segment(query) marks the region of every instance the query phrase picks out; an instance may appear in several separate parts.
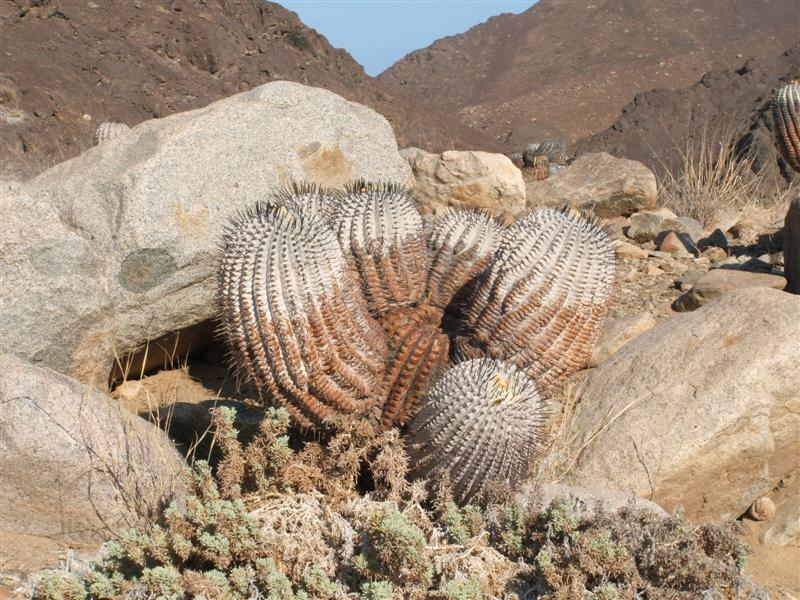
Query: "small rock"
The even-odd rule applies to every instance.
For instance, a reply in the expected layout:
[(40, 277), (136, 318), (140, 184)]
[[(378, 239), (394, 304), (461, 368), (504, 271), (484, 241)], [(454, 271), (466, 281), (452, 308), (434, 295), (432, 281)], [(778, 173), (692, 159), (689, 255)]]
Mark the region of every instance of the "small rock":
[(648, 252), (636, 245), (623, 241), (621, 241), (616, 244), (615, 249), (616, 254), (619, 258), (628, 259), (634, 259), (641, 260), (647, 258)]
[(677, 217), (673, 212), (663, 207), (658, 209), (641, 211), (630, 216), (631, 224), (627, 232), (627, 236), (637, 242), (641, 243), (654, 240), (660, 232), (664, 230), (664, 222), (670, 219), (676, 219)]
[(664, 271), (659, 267), (651, 263), (648, 263), (645, 268), (644, 271), (645, 274), (651, 276), (655, 276), (664, 274)]
[(674, 274), (679, 276), (686, 272), (689, 268), (686, 264), (677, 260), (671, 260), (661, 265), (662, 270), (668, 273)]
[(770, 521), (775, 517), (776, 511), (775, 503), (768, 496), (762, 496), (755, 500), (746, 513), (747, 517), (755, 521)]
[(609, 319), (603, 325), (589, 361), (589, 367), (595, 367), (599, 365), (630, 341), (651, 328), (655, 325), (655, 320), (650, 313), (641, 313), (632, 315)]
[(755, 287), (766, 287), (781, 290), (786, 286), (786, 279), (779, 275), (756, 273), (732, 269), (714, 269), (697, 281), (691, 289), (676, 300), (673, 304), (673, 309), (679, 312), (685, 312), (692, 311), (734, 290)]
[(676, 232), (670, 230), (662, 239), (658, 247), (660, 252), (666, 252), (675, 256), (689, 258), (691, 255), (686, 248)]
[(714, 246), (710, 246), (703, 251), (701, 255), (713, 262), (720, 262), (726, 260), (728, 257), (726, 251), (721, 248)]
[(671, 258), (671, 253), (659, 250), (650, 250), (648, 253), (648, 257), (660, 259), (667, 259)]
[(701, 223), (691, 217), (683, 216), (665, 220), (662, 225), (666, 229), (672, 230), (679, 234), (684, 234), (681, 239), (690, 238), (691, 246), (696, 246), (697, 241), (704, 237), (705, 231)]

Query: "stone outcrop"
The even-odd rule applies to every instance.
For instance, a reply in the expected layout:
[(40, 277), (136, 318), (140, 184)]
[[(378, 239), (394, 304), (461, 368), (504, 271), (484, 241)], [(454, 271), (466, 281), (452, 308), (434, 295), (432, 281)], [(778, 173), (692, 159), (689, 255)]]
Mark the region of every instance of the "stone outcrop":
[(516, 216), (525, 209), (525, 186), (521, 171), (505, 155), (474, 151), (447, 151), (441, 154), (433, 154), (417, 148), (408, 148), (400, 151), (411, 167), (415, 181), (414, 186), (419, 206), (423, 212), (437, 214), (449, 207), (484, 209), (494, 215)]
[(616, 158), (606, 153), (592, 153), (580, 156), (568, 167), (543, 180), (537, 181), (529, 181), (526, 186), (526, 203), (528, 207), (552, 206), (568, 205), (579, 210), (589, 210), (599, 217), (612, 217), (629, 214), (655, 207), (657, 189), (655, 175), (641, 163), (625, 159)]
[(334, 186), (358, 178), (409, 183), (411, 170), (399, 154), (390, 124), (379, 114), (325, 90), (279, 81), (217, 102), (204, 108), (143, 123), (34, 178), (1, 198), (3, 304), (0, 335), (4, 349), (82, 380), (105, 386), (116, 355), (122, 355), (160, 336), (211, 319), (216, 313), (217, 242), (230, 217), (295, 179)]
[(800, 469), (800, 390), (796, 384), (800, 360), (800, 297), (764, 287), (734, 291), (695, 312), (670, 318), (623, 347), (589, 375), (570, 430), (581, 453), (565, 483), (629, 491), (651, 499), (669, 511), (682, 504), (689, 519), (720, 521), (741, 516), (757, 498), (769, 492), (782, 478)]

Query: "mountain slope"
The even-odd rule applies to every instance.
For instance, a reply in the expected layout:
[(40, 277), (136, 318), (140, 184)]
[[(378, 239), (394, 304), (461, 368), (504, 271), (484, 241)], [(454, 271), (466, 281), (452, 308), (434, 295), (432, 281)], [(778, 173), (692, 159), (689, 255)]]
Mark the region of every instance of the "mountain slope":
[(578, 141), (574, 147), (576, 153), (603, 151), (640, 161), (658, 173), (668, 169), (674, 173), (680, 172), (682, 153), (705, 136), (713, 144), (728, 133), (737, 133), (739, 149), (753, 151), (755, 158), (755, 167), (765, 170), (766, 181), (778, 183), (800, 179), (778, 157), (771, 129), (772, 123), (768, 108), (770, 96), (774, 89), (800, 76), (800, 42), (779, 56), (750, 60), (738, 68), (714, 70), (707, 73), (695, 84), (679, 90), (660, 89), (637, 94), (612, 126), (586, 139)]
[(144, 120), (203, 106), (218, 99), (275, 80), (286, 79), (326, 88), (387, 115), (401, 144), (441, 149), (491, 146), (492, 141), (457, 121), (432, 111), (368, 76), (346, 51), (333, 48), (325, 38), (303, 24), (296, 15), (277, 4), (256, 0), (115, 0), (68, 2), (53, 0), (0, 0), (0, 37), (4, 42), (0, 58), (0, 168), (5, 176), (28, 177), (91, 146), (92, 132), (101, 121), (116, 120), (132, 126)]
[(696, 82), (708, 69), (737, 67), (745, 58), (773, 55), (795, 42), (800, 21), (800, 3), (795, 0), (669, 0), (541, 0), (520, 15), (500, 15), (457, 36), (445, 38), (404, 58), (379, 76), (380, 81), (425, 100), (437, 108), (459, 114), (465, 123), (488, 132), (494, 138), (517, 148), (542, 135), (561, 135), (569, 142), (598, 132), (610, 126), (635, 93), (655, 88), (681, 88)]

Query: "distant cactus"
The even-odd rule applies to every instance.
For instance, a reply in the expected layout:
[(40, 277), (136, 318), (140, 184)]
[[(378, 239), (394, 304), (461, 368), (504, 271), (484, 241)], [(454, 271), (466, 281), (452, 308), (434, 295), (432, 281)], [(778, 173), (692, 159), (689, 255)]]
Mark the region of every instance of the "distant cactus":
[(409, 190), (402, 186), (391, 184), (375, 184), (359, 181), (348, 186), (337, 194), (337, 201), (329, 217), (329, 222), (337, 236), (343, 252), (352, 259), (359, 276), (362, 291), (373, 314), (381, 314), (394, 307), (411, 305), (419, 301), (424, 291), (425, 277), (429, 266), (423, 221)]
[(428, 477), (440, 469), (447, 473), (453, 488), (454, 499), (460, 504), (479, 498), (492, 480), (500, 480), (513, 485), (524, 479), (530, 466), (542, 448), (544, 417), (544, 407), (535, 382), (513, 364), (498, 360), (479, 359), (464, 361), (453, 366), (431, 388), (423, 402), (423, 406), (410, 426), (408, 445), (414, 476)]
[(543, 180), (548, 178), (550, 174), (550, 161), (547, 155), (543, 154), (540, 154), (533, 156), (530, 166), (524, 166), (523, 173), (527, 175), (533, 180)]
[(772, 104), (772, 111), (775, 127), (776, 143), (784, 159), (793, 170), (800, 172), (800, 81), (796, 80), (776, 91)]
[(615, 260), (612, 242), (599, 226), (565, 210), (543, 209), (522, 218), (508, 229), (492, 262), (468, 302), (466, 322), (471, 344), (491, 357), (512, 361), (528, 372), (544, 390), (552, 389), (567, 376), (585, 367), (609, 305), (615, 270)]
[(519, 152), (514, 152), (507, 155), (514, 165), (521, 169), (524, 165), (523, 153)]
[[(532, 213), (507, 228), (480, 211), (452, 211), (436, 219), (428, 236), (410, 192), (401, 186), (357, 182), (340, 191), (296, 184), (235, 219), (224, 235), (219, 277), (223, 330), (243, 378), (251, 380), (273, 400), (285, 405), (300, 425), (320, 429), (332, 418), (347, 414), (365, 418), (381, 428), (404, 425), (420, 410), (411, 429), (417, 475), (429, 474), (436, 466), (448, 469), (461, 501), (480, 495), (491, 478), (517, 482), (535, 457), (542, 414), (539, 393), (552, 391), (565, 377), (585, 365), (609, 302), (615, 262), (610, 240), (596, 225), (570, 212), (547, 209)], [(461, 362), (447, 366), (453, 353)]]
[(268, 391), (272, 397), (288, 407), (299, 424), (308, 427), (318, 427), (331, 417), (341, 414), (365, 414), (383, 402), (382, 381), (387, 350), (385, 334), (368, 313), (333, 233), (320, 218), (273, 206), (261, 205), (239, 217), (224, 235), (219, 277), (219, 288), (224, 319), (224, 333), (242, 375)]
[(115, 122), (102, 122), (97, 128), (94, 135), (94, 145), (95, 145), (118, 136), (123, 133), (129, 130), (129, 126), (123, 123)]
[(550, 163), (560, 165), (565, 165), (567, 160), (566, 148), (563, 143), (556, 140), (548, 140), (548, 141), (533, 143), (527, 145), (523, 152), (523, 158), (525, 166), (533, 166), (533, 160), (535, 156), (545, 154), (548, 158)]

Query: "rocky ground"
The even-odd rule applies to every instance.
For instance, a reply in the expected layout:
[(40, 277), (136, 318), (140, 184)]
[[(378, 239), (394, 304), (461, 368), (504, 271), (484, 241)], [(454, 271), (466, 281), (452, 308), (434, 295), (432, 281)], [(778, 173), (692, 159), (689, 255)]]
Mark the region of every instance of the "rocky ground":
[[(655, 175), (642, 164), (601, 153), (586, 154), (544, 180), (533, 180), (503, 156), (477, 152), (428, 153), (414, 148), (398, 151), (390, 125), (376, 113), (322, 90), (281, 81), (197, 110), (140, 124), (25, 183), (3, 182), (3, 301), (2, 430), (2, 594), (29, 594), (39, 569), (65, 562), (75, 572), (122, 526), (152, 517), (152, 504), (169, 497), (209, 500), (210, 488), (184, 487), (174, 473), (183, 460), (156, 425), (166, 431), (181, 453), (200, 459), (215, 457), (224, 438), (213, 435), (212, 420), (221, 407), (237, 408), (235, 426), (246, 439), (276, 441), (281, 425), (264, 433), (263, 409), (254, 390), (235, 388), (223, 343), (214, 334), (217, 236), (228, 219), (277, 185), (300, 178), (335, 186), (353, 178), (390, 179), (414, 186), (421, 211), (433, 216), (447, 207), (483, 206), (507, 222), (540, 205), (565, 205), (594, 215), (616, 241), (618, 268), (611, 310), (589, 363), (556, 398), (549, 450), (523, 500), (539, 494), (582, 499), (574, 505), (596, 506), (599, 498), (616, 507), (633, 497), (654, 516), (605, 521), (606, 533), (588, 527), (574, 540), (608, 549), (607, 531), (616, 531), (629, 546), (615, 552), (635, 552), (631, 529), (650, 532), (670, 549), (663, 531), (692, 533), (674, 546), (713, 570), (719, 586), (738, 569), (737, 539), (753, 546), (744, 571), (778, 598), (800, 595), (795, 566), (800, 559), (798, 488), (798, 398), (795, 375), (800, 364), (800, 297), (787, 291), (787, 273), (797, 273), (794, 254), (782, 252), (800, 239), (800, 199), (739, 207), (722, 206), (706, 225), (663, 208)], [(479, 597), (481, 591), (548, 577), (543, 555), (527, 556), (509, 534), (537, 541), (553, 534), (554, 521), (517, 523), (509, 508), (468, 528), (469, 513), (423, 510), (418, 490), (396, 473), (398, 436), (362, 441), (385, 460), (368, 466), (387, 480), (366, 497), (352, 473), (346, 477), (327, 452), (268, 456), (292, 468), (265, 481), (269, 493), (247, 492), (243, 499), (223, 486), (226, 501), (247, 503), (278, 548), (286, 541), (285, 566), (307, 577), (308, 557), (294, 551), (303, 535), (319, 547), (328, 576), (337, 573), (336, 544), (288, 518), (308, 510), (323, 529), (359, 545), (353, 529), (376, 539), (397, 522), (424, 569), (430, 568), (442, 597)], [(158, 546), (156, 538), (135, 538), (123, 552)], [(334, 446), (343, 452), (360, 434), (351, 431)], [(458, 579), (471, 568), (487, 575), (478, 581)], [(689, 522), (663, 520), (678, 507)], [(514, 570), (537, 560), (541, 573)], [(410, 525), (386, 508), (393, 501)], [(363, 569), (375, 580), (380, 573), (374, 564)], [(738, 535), (725, 524), (733, 520), (743, 527)], [(719, 557), (696, 545), (721, 548)]]

